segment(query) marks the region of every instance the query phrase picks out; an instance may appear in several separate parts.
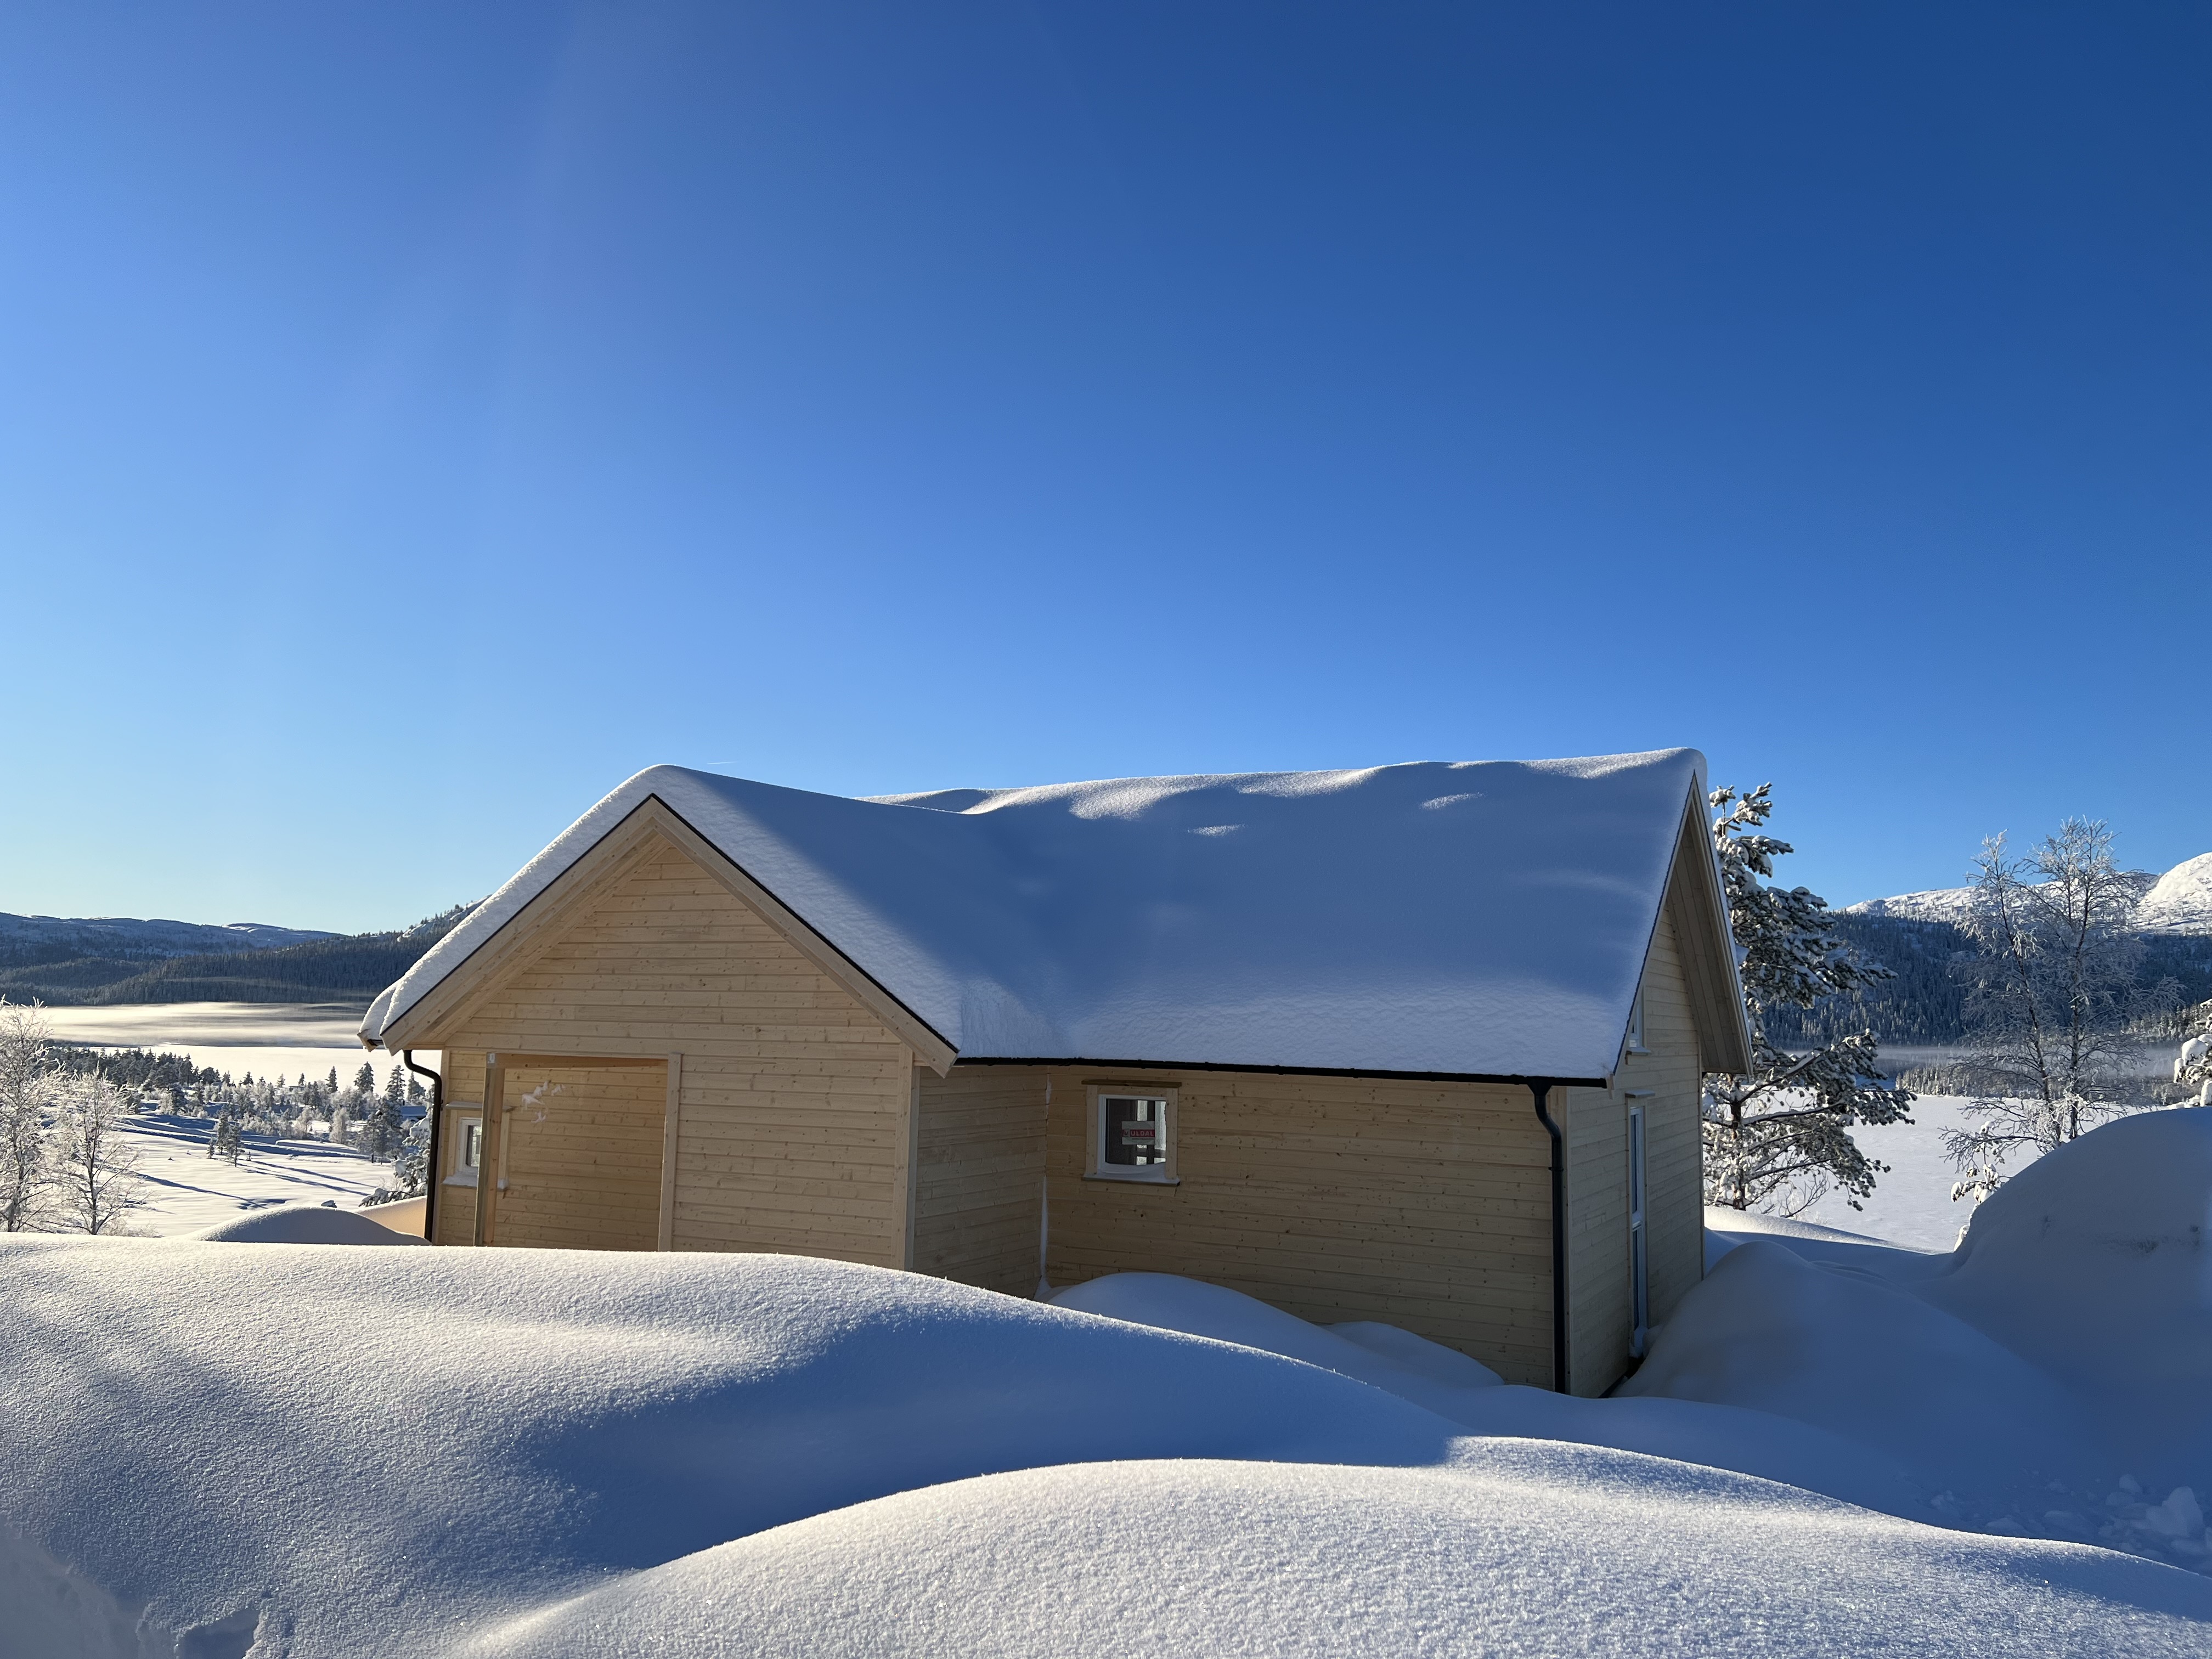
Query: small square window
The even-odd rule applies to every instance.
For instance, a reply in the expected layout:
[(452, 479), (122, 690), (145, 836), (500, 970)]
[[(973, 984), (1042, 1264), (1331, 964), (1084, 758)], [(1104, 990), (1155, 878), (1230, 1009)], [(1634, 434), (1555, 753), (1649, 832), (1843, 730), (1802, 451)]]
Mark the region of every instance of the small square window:
[(1105, 1178), (1159, 1182), (1174, 1181), (1174, 1095), (1167, 1091), (1095, 1085), (1091, 1089), (1090, 1174)]

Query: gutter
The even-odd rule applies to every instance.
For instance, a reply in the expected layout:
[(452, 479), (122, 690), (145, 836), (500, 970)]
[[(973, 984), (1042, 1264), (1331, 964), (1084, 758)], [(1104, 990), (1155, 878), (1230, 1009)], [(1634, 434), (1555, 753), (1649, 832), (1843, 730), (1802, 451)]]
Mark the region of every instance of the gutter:
[(1553, 1279), (1552, 1291), (1553, 1372), (1553, 1390), (1564, 1394), (1568, 1392), (1567, 1229), (1563, 1135), (1560, 1127), (1547, 1109), (1549, 1090), (1560, 1085), (1560, 1079), (1530, 1080), (1529, 1084), (1536, 1114), (1550, 1139)]
[(442, 1076), (439, 1072), (416, 1063), (413, 1059), (414, 1049), (409, 1048), (401, 1052), (401, 1061), (410, 1071), (429, 1079), (431, 1094), (429, 1139), (426, 1152), (424, 1241), (434, 1243), (437, 1200), (442, 1181), (441, 1142), (443, 1122)]

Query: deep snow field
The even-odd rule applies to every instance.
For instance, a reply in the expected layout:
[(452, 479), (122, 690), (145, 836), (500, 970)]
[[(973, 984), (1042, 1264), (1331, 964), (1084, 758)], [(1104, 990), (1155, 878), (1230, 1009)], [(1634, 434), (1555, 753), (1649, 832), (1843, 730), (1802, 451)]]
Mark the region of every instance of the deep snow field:
[(236, 1164), (208, 1157), (213, 1120), (151, 1114), (125, 1118), (123, 1131), (137, 1158), (144, 1184), (136, 1190), (144, 1203), (127, 1216), (128, 1231), (141, 1235), (174, 1236), (209, 1228), (246, 1212), (285, 1205), (333, 1203), (341, 1207), (356, 1207), (374, 1190), (392, 1185), (391, 1162), (372, 1159), (343, 1146), (311, 1140), (273, 1139), (250, 1133), (243, 1138), (243, 1153)]
[[(1911, 1123), (1854, 1126), (1850, 1137), (1869, 1158), (1890, 1166), (1877, 1180), (1875, 1192), (1853, 1209), (1848, 1196), (1832, 1189), (1796, 1218), (1868, 1236), (1910, 1249), (1939, 1253), (1952, 1250), (1973, 1211), (1972, 1201), (1955, 1201), (1949, 1196), (1959, 1171), (1942, 1152), (1942, 1133), (1969, 1127), (1963, 1098), (1934, 1094), (1917, 1095), (1910, 1108)], [(2008, 1168), (2016, 1172), (2033, 1158), (2015, 1156)]]
[[(1473, 1362), (1384, 1326), (1315, 1327), (1221, 1288), (1146, 1274), (1092, 1281), (1042, 1305), (880, 1269), (787, 1257), (432, 1251), (341, 1209), (271, 1209), (201, 1237), (0, 1240), (8, 1432), (0, 1441), (0, 1655), (271, 1659), (276, 1656), (1415, 1655), (2205, 1655), (2212, 1652), (2212, 1556), (2199, 1498), (2212, 1493), (2212, 1109), (2124, 1119), (2032, 1166), (1980, 1208), (1960, 1250), (1933, 1255), (1753, 1218), (1713, 1238), (1714, 1264), (1619, 1398), (1583, 1401), (1501, 1384)], [(270, 1241), (352, 1237), (377, 1249)]]

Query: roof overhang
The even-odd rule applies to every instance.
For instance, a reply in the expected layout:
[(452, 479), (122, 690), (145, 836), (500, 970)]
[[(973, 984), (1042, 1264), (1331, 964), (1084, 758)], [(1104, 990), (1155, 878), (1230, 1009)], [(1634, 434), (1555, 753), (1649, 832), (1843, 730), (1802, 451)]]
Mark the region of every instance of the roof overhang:
[(1741, 1075), (1750, 1070), (1752, 1046), (1729, 922), (1723, 881), (1706, 815), (1701, 779), (1686, 805), (1664, 901), (1676, 935), (1703, 1072)]
[[(947, 1040), (697, 830), (656, 793), (647, 797), (462, 959), (444, 968), (432, 984), (410, 996), (398, 1014), (385, 1018), (378, 1030), (362, 1034), (364, 1045), (392, 1049), (445, 1047), (443, 1035), (461, 1021), (468, 1009), (555, 937), (565, 925), (664, 846), (673, 845), (863, 1005), (940, 1076), (950, 1070), (957, 1052)], [(404, 979), (385, 995), (410, 990)]]

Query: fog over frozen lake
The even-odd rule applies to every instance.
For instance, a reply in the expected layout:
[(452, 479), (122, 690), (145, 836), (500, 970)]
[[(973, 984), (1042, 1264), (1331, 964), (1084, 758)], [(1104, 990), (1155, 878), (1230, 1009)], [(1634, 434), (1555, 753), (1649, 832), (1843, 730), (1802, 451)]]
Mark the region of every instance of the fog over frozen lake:
[[(322, 1076), (334, 1067), (349, 1082), (365, 1061), (373, 1066), (380, 1085), (397, 1056), (362, 1049), (354, 1036), (363, 1009), (355, 1004), (195, 1003), (47, 1007), (43, 1011), (58, 1040), (72, 1045), (169, 1051), (188, 1054), (195, 1064), (234, 1076)], [(436, 1050), (417, 1050), (416, 1062), (435, 1067), (440, 1061)]]

